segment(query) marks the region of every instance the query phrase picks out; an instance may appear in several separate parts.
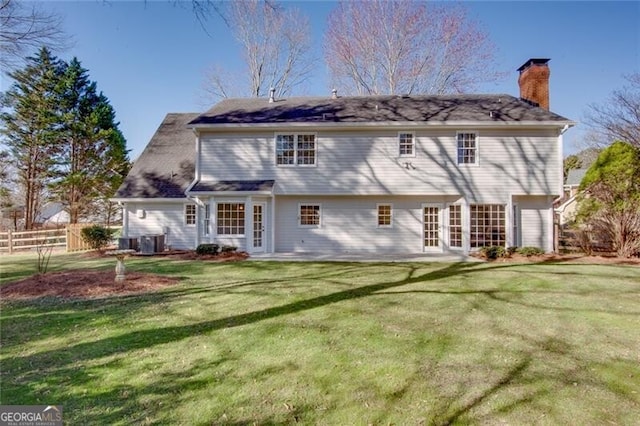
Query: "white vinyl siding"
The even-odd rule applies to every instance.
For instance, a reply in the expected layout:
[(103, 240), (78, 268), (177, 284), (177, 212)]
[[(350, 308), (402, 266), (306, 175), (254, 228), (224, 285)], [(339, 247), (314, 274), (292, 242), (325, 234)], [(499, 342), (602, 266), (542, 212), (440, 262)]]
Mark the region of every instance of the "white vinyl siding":
[[(424, 201), (439, 203), (454, 202), (458, 197), (430, 197), (416, 196), (408, 197), (386, 196), (374, 197), (370, 196), (354, 197), (313, 197), (279, 196), (275, 198), (275, 252), (358, 252), (381, 253), (423, 253), (423, 231), (422, 206)], [(296, 227), (299, 211), (299, 205), (321, 204), (321, 227)], [(378, 227), (376, 206), (380, 204), (389, 204), (393, 206), (393, 228)]]
[(503, 203), (512, 194), (555, 194), (561, 177), (556, 130), (499, 129), (482, 129), (481, 148), (477, 153), (478, 167), (457, 166), (457, 138), (455, 129), (426, 129), (415, 131), (415, 144), (416, 158), (410, 161), (416, 169), (406, 169), (398, 155), (398, 132), (385, 130), (350, 131), (318, 131), (316, 139), (316, 155), (322, 157), (315, 167), (277, 166), (274, 160), (275, 147), (274, 132), (219, 133), (215, 135), (203, 133), (201, 137), (202, 158), (200, 166), (203, 180), (223, 180), (272, 179), (276, 181), (275, 195), (377, 195), (388, 194), (405, 195), (428, 194), (432, 195), (467, 194), (477, 203)]
[[(178, 203), (132, 203), (128, 205), (127, 212), (128, 230), (127, 235), (130, 237), (139, 237), (145, 235), (152, 235), (165, 234), (165, 246), (178, 249), (195, 249), (196, 233), (196, 226), (186, 226), (184, 216), (185, 210), (184, 203), (180, 202)], [(142, 219), (137, 216), (136, 211), (141, 209), (146, 212)]]
[(518, 206), (518, 216), (520, 228), (520, 246), (531, 246), (540, 248), (548, 252), (553, 251), (553, 237), (549, 232), (553, 225), (552, 221), (550, 201), (546, 197), (540, 196), (519, 196), (514, 198)]

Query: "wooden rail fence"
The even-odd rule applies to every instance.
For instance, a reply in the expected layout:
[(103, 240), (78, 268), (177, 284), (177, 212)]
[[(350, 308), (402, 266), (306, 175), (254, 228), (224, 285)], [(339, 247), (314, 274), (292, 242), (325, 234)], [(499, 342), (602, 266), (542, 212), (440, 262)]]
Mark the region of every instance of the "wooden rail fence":
[[(45, 247), (64, 247), (67, 252), (87, 250), (90, 248), (82, 238), (81, 233), (82, 229), (93, 224), (71, 224), (63, 228), (32, 231), (8, 231), (0, 232), (0, 253), (6, 253), (11, 254), (15, 251), (24, 250), (30, 250)], [(116, 230), (122, 228), (112, 226), (111, 229)]]

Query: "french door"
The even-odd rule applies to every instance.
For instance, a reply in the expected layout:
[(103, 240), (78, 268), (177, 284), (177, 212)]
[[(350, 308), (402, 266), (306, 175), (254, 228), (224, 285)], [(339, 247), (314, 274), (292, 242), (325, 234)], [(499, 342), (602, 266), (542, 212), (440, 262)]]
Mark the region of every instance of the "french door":
[(440, 252), (443, 250), (442, 237), (443, 232), (442, 205), (438, 204), (423, 204), (423, 248), (425, 252)]
[(265, 243), (264, 239), (265, 231), (265, 221), (264, 219), (266, 207), (266, 203), (254, 203), (253, 206), (253, 252), (265, 252)]

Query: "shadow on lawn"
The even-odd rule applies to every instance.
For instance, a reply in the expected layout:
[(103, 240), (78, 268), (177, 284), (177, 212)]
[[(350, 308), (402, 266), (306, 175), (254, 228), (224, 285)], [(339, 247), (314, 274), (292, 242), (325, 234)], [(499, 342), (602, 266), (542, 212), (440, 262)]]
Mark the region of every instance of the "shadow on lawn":
[[(223, 329), (242, 326), (277, 317), (296, 313), (340, 302), (381, 294), (391, 293), (394, 288), (422, 282), (427, 282), (476, 271), (480, 268), (485, 272), (492, 269), (513, 268), (515, 265), (486, 265), (474, 263), (455, 263), (422, 275), (415, 275), (417, 267), (412, 266), (404, 279), (352, 288), (265, 309), (187, 325), (135, 331), (90, 342), (79, 343), (65, 348), (41, 352), (36, 354), (6, 358), (3, 362), (4, 371), (28, 370), (32, 366), (41, 366), (37, 371), (25, 372), (26, 376), (54, 376), (60, 380), (68, 375), (74, 375), (77, 362), (90, 361), (177, 341)], [(179, 402), (181, 390), (210, 386), (211, 379), (197, 378), (204, 370), (220, 368), (227, 360), (221, 359), (214, 365), (201, 365), (194, 369), (154, 378), (151, 386), (115, 388), (81, 397), (76, 397), (79, 405), (90, 403), (99, 405), (88, 412), (86, 418), (77, 417), (88, 423), (121, 421), (125, 413), (142, 411), (153, 417), (167, 410), (158, 409), (157, 402), (167, 400), (167, 394), (174, 394)], [(433, 424), (452, 424), (463, 420), (468, 413), (500, 390), (522, 379), (522, 374), (530, 365), (532, 353), (524, 353), (497, 381), (474, 395), (464, 391), (454, 397), (445, 398), (431, 415)], [(257, 284), (281, 283), (288, 280), (313, 278), (317, 271), (311, 271), (305, 276), (280, 277), (273, 279), (238, 282), (216, 287), (201, 286), (190, 289), (182, 288), (143, 296), (131, 296), (100, 302), (108, 305), (122, 303), (123, 299), (133, 298), (145, 304), (154, 303), (164, 299), (181, 295), (227, 291)], [(483, 294), (495, 301), (507, 303), (521, 303), (496, 294), (512, 290), (464, 290), (450, 291), (434, 289), (425, 293), (461, 295), (468, 294)], [(291, 423), (298, 421), (310, 407), (298, 407), (291, 410)], [(24, 396), (24, 403), (35, 403), (41, 396), (31, 387), (26, 388), (30, 390)], [(92, 383), (92, 377), (80, 374), (74, 382), (74, 386)], [(325, 279), (344, 274), (343, 268), (340, 273), (325, 272), (317, 277)], [(536, 397), (535, 392), (511, 403), (517, 404)], [(144, 417), (129, 418), (132, 422), (146, 422)], [(59, 395), (63, 395), (65, 383), (60, 383)], [(258, 420), (263, 424), (272, 421), (266, 417)], [(526, 305), (534, 308), (557, 309), (542, 306)], [(256, 263), (241, 267), (261, 267)], [(409, 290), (392, 293), (413, 293)], [(402, 398), (402, 390), (396, 397)], [(101, 309), (110, 309), (103, 305)]]

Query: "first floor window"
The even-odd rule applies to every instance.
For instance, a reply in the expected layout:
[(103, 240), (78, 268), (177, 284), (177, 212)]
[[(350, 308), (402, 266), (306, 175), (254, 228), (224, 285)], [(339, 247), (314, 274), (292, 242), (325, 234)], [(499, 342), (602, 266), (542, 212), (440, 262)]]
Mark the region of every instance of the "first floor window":
[(185, 224), (188, 225), (195, 225), (196, 223), (196, 205), (194, 204), (186, 204), (184, 210)]
[(378, 227), (392, 227), (392, 204), (379, 204), (377, 207), (378, 223)]
[(299, 207), (299, 226), (303, 226), (314, 227), (320, 226), (320, 204), (301, 204)]
[(449, 243), (451, 247), (462, 247), (462, 220), (461, 205), (449, 205)]
[(457, 160), (458, 164), (477, 164), (477, 133), (461, 133), (463, 132), (457, 134)]
[(244, 203), (218, 203), (217, 208), (217, 235), (245, 235), (245, 207)]
[(203, 234), (207, 237), (210, 233), (210, 206), (209, 204), (205, 204), (204, 220), (203, 227)]
[(505, 217), (505, 205), (493, 204), (470, 205), (470, 231), (471, 247), (474, 248), (489, 246), (506, 246)]

